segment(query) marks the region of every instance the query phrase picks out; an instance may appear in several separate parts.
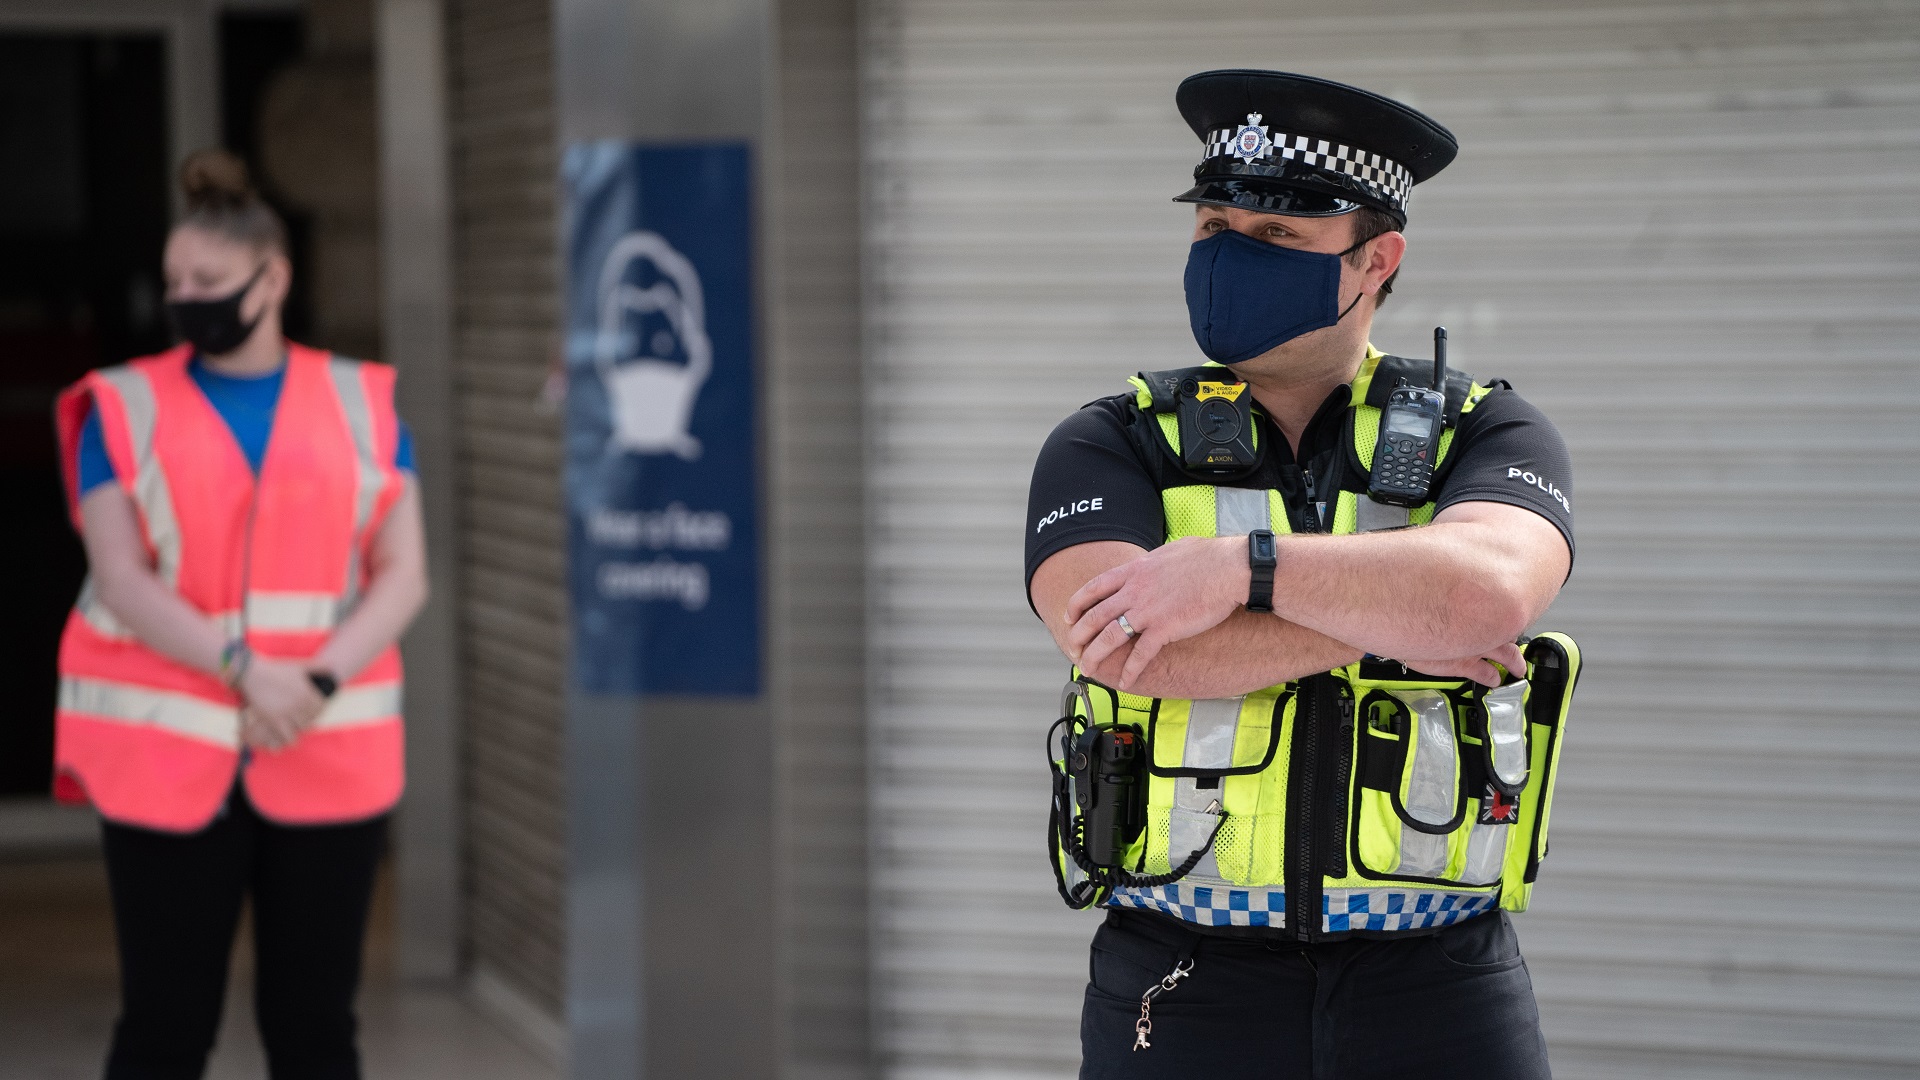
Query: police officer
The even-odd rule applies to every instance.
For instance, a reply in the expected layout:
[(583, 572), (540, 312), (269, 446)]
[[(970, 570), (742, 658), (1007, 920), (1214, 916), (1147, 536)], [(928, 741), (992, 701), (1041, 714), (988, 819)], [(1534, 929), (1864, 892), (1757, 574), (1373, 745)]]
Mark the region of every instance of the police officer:
[[(1082, 1016), (1083, 1077), (1535, 1078), (1549, 1076), (1531, 985), (1506, 910), (1522, 908), (1540, 857), (1556, 730), (1579, 662), (1570, 641), (1514, 643), (1551, 603), (1571, 569), (1570, 455), (1552, 423), (1511, 389), (1458, 374), (1434, 388), (1431, 364), (1382, 356), (1368, 336), (1403, 261), (1409, 192), (1453, 161), (1458, 144), (1444, 127), (1414, 109), (1362, 89), (1284, 72), (1236, 70), (1199, 73), (1180, 84), (1176, 105), (1206, 149), (1192, 188), (1177, 197), (1196, 211), (1185, 287), (1195, 339), (1210, 365), (1138, 377), (1130, 393), (1093, 402), (1059, 423), (1040, 453), (1032, 480), (1025, 563), (1031, 603), (1075, 668), (1091, 716), (1133, 724), (1150, 746), (1152, 802), (1128, 849), (1130, 869), (1079, 895), (1104, 905)], [(1445, 390), (1443, 425), (1416, 446), (1385, 413), (1395, 388)], [(1379, 498), (1388, 444), (1420, 455), (1415, 499)], [(1515, 731), (1529, 751), (1518, 765), (1496, 759)]]

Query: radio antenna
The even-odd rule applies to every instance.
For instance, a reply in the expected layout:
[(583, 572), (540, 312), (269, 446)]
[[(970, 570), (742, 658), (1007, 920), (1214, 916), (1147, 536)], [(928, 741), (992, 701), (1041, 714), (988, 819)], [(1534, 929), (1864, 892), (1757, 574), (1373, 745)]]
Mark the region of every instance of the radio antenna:
[(1443, 327), (1434, 327), (1434, 389), (1444, 394), (1446, 390), (1447, 366), (1446, 354), (1448, 338), (1447, 330)]

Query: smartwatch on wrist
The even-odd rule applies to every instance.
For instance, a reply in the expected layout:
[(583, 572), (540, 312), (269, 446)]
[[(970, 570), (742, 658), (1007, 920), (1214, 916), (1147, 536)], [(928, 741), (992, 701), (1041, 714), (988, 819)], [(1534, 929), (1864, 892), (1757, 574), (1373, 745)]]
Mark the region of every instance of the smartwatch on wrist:
[(1274, 579), (1277, 562), (1277, 548), (1274, 533), (1268, 530), (1256, 530), (1248, 534), (1248, 555), (1251, 578), (1249, 596), (1245, 606), (1248, 611), (1268, 613), (1273, 611), (1272, 600)]

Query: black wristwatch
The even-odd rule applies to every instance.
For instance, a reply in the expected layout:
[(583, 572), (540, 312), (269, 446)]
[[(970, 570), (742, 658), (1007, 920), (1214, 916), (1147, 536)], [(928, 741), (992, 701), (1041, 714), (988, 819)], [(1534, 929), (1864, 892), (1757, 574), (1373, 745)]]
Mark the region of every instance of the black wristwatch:
[(322, 698), (329, 699), (335, 694), (338, 688), (338, 682), (334, 675), (320, 671), (309, 671), (308, 677), (311, 684)]
[(1248, 611), (1267, 613), (1273, 611), (1272, 601), (1274, 580), (1277, 563), (1277, 547), (1274, 533), (1268, 530), (1256, 530), (1248, 534), (1248, 555), (1251, 577), (1249, 596), (1245, 606)]

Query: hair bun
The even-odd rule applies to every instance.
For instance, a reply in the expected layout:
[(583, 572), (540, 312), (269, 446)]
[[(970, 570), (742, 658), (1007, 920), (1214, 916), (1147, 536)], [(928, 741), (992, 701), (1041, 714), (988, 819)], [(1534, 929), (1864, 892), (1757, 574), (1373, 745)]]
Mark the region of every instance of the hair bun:
[(179, 181), (189, 210), (202, 209), (218, 210), (235, 208), (249, 204), (258, 198), (250, 182), (246, 166), (242, 160), (227, 150), (212, 148), (193, 152), (181, 166)]

